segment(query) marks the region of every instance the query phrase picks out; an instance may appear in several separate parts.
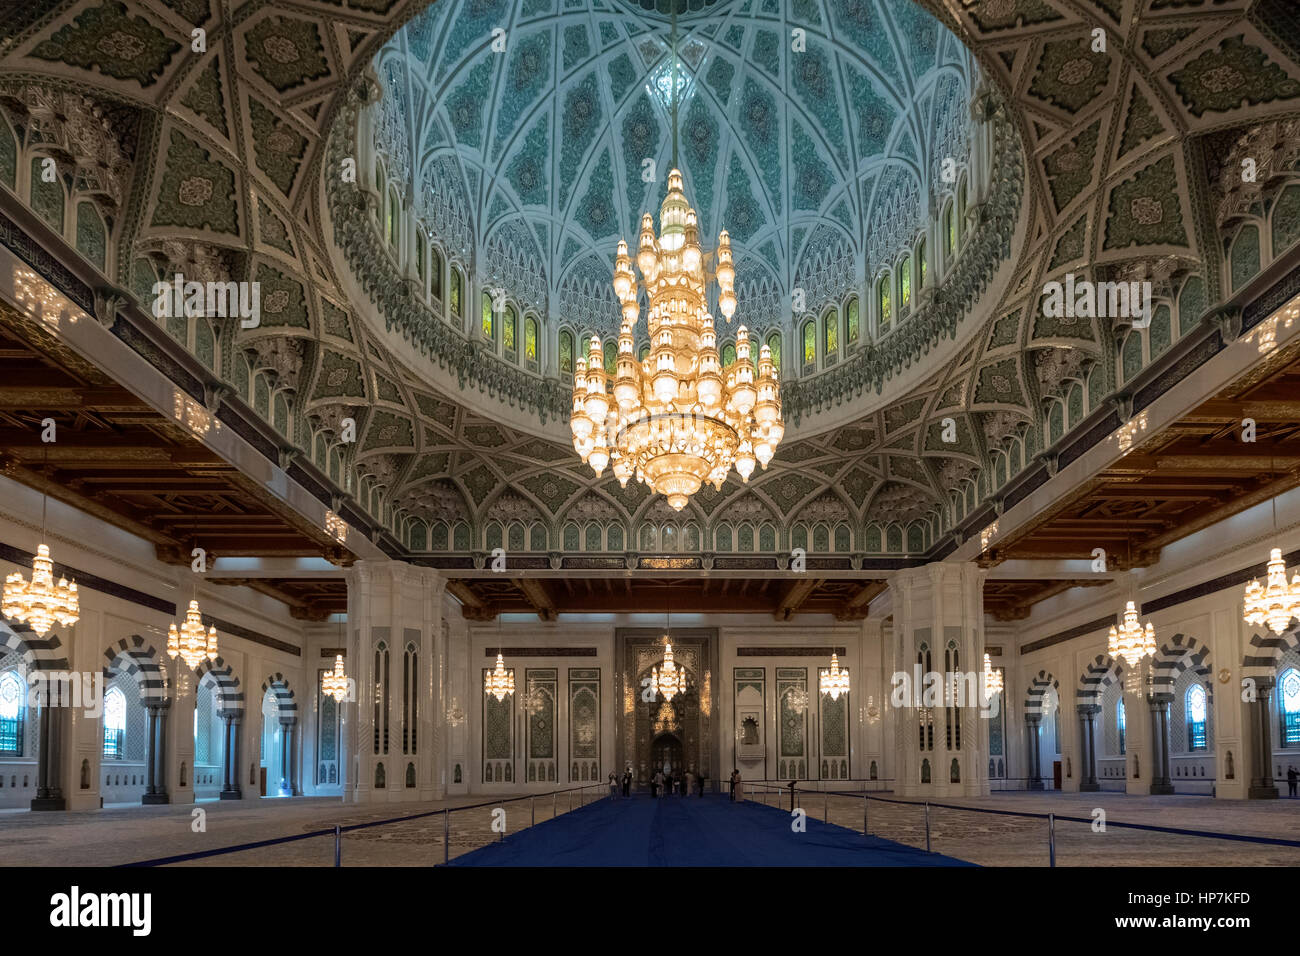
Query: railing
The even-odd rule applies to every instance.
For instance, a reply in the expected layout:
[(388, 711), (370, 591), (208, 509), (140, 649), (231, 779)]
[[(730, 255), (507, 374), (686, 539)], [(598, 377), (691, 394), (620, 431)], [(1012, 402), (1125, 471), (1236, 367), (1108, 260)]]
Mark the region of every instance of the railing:
[[(1061, 824), (1073, 825), (1067, 834), (1067, 849), (1081, 851), (1074, 865), (1095, 865), (1100, 862), (1121, 865), (1153, 865), (1166, 862), (1187, 865), (1232, 862), (1219, 857), (1206, 858), (1203, 840), (1227, 841), (1300, 850), (1300, 840), (1113, 820), (1099, 807), (1090, 816), (984, 808), (880, 796), (866, 790), (852, 791), (800, 787), (760, 781), (745, 783), (747, 800), (787, 811), (801, 810), (810, 817), (820, 808), (822, 822), (859, 831), (864, 837), (873, 835), (935, 853), (935, 834), (945, 837), (945, 849), (956, 858), (985, 865), (1026, 865), (1031, 854), (1041, 853), (1049, 867), (1057, 866), (1058, 828)], [(1127, 840), (1114, 840), (1105, 846), (1108, 859), (1087, 858), (1082, 838), (1105, 835), (1113, 829), (1126, 834)], [(970, 826), (970, 816), (1002, 818), (1007, 823), (987, 843), (979, 844), (979, 837), (990, 839), (992, 825)], [(1257, 857), (1242, 859), (1241, 863), (1295, 865), (1300, 862), (1300, 855), (1286, 852), (1281, 859), (1268, 860)], [(943, 810), (943, 830), (937, 825)], [(874, 814), (870, 805), (879, 804)]]
[[(541, 822), (551, 819), (600, 799), (602, 794), (608, 795), (608, 782), (601, 782), (546, 792), (499, 799), (463, 806), (447, 807), (396, 817), (334, 826), (302, 833), (130, 863), (125, 866), (146, 867), (163, 866), (292, 844), (307, 840), (321, 840), (332, 837), (332, 866), (342, 866), (342, 839), (344, 834), (442, 816), (441, 837), (416, 842), (434, 848), (441, 844), (441, 863), (445, 865), (455, 857), (506, 838), (508, 818), (503, 809), (506, 804), (529, 802), (528, 824), (509, 832), (519, 832), (539, 822), (539, 805), (542, 812)], [(453, 825), (453, 815), (489, 810), (484, 827), (482, 819), (476, 826), (461, 825), (458, 833), (471, 835), (468, 843), (463, 843), (453, 855), (451, 847), (452, 839), (457, 830)], [(364, 805), (355, 805), (354, 810), (365, 810)], [(322, 862), (330, 857), (321, 852)], [(299, 858), (291, 862), (306, 862)]]

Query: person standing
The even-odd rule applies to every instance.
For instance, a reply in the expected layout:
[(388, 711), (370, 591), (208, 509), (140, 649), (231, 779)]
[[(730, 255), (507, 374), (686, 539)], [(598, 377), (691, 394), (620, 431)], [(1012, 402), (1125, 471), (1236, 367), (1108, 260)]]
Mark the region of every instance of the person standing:
[(701, 774), (698, 781), (699, 790), (698, 791), (700, 798), (704, 797), (707, 774)]
[(625, 770), (622, 779), (622, 789), (624, 798), (630, 798), (630, 789), (632, 781), (632, 771), (630, 765)]
[(1300, 779), (1300, 773), (1298, 773), (1294, 766), (1289, 765), (1287, 771), (1288, 797), (1297, 797), (1297, 784)]
[(618, 795), (618, 790), (617, 779), (615, 774), (612, 770), (608, 776), (609, 795), (611, 799), (616, 799)]
[(689, 796), (694, 784), (695, 776), (694, 771), (688, 769), (685, 774), (681, 792), (683, 796)]
[(730, 802), (736, 802), (737, 796), (737, 787), (740, 776), (738, 769), (733, 769), (729, 779), (729, 794)]

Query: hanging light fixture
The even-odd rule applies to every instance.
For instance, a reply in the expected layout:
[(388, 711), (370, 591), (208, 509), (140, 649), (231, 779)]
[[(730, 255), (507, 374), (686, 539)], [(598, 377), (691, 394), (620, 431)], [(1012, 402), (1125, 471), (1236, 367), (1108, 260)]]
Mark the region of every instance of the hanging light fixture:
[(830, 669), (821, 674), (819, 680), (820, 693), (830, 696), (832, 700), (837, 700), (841, 694), (848, 695), (850, 688), (849, 676), (847, 670), (840, 670), (837, 654), (833, 651)]
[(675, 664), (672, 647), (669, 642), (665, 647), (664, 657), (660, 668), (652, 668), (651, 686), (669, 702), (676, 694), (685, 692), (684, 671), (680, 670)]
[(342, 702), (346, 696), (349, 680), (344, 671), (344, 657), (341, 653), (336, 655), (333, 671), (322, 674), (322, 692), (333, 697), (336, 702)]
[(446, 720), (452, 727), (457, 727), (464, 723), (465, 717), (465, 710), (460, 706), (457, 698), (453, 697), (450, 704), (445, 713)]
[(197, 600), (191, 600), (184, 621), (179, 630), (174, 622), (170, 625), (167, 646), (167, 654), (174, 659), (179, 655), (191, 670), (197, 668), (204, 659), (215, 659), (218, 654), (217, 634), (214, 626), (210, 627), (205, 635)]
[(718, 281), (718, 309), (729, 324), (736, 309), (735, 272), (728, 232), (720, 232), (713, 277), (706, 274), (696, 212), (686, 199), (677, 158), (677, 106), (676, 6), (673, 10), (673, 164), (660, 214), (660, 235), (656, 237), (652, 214), (643, 215), (636, 257), (648, 303), (649, 356), (641, 362), (636, 359), (634, 330), (640, 315), (638, 285), (627, 241), (619, 240), (613, 283), (623, 311), (615, 369), (606, 370), (600, 337), (592, 336), (587, 360), (577, 357), (571, 423), (574, 448), (599, 477), (611, 462), (615, 476), (623, 487), (632, 476), (665, 497), (672, 508), (680, 511), (706, 480), (719, 490), (733, 467), (746, 483), (756, 464), (766, 468), (784, 435), (777, 374), (768, 345), (760, 346), (756, 365), (747, 327), (737, 328), (735, 363), (723, 368), (718, 350), (713, 315), (708, 311), (707, 286), (712, 277)]
[(806, 712), (809, 702), (809, 697), (807, 691), (801, 687), (790, 687), (786, 692), (785, 697), (789, 708), (793, 713), (802, 714)]
[(1292, 619), (1300, 614), (1300, 569), (1287, 584), (1286, 571), (1280, 547), (1271, 550), (1267, 568), (1267, 586), (1262, 585), (1258, 579), (1252, 580), (1246, 587), (1244, 597), (1244, 620), (1257, 627), (1266, 624), (1275, 634), (1280, 635), (1287, 630)]
[(485, 693), (494, 697), (499, 703), (506, 695), (513, 695), (515, 691), (514, 671), (505, 669), (503, 655), (499, 651), (494, 670), (486, 676), (484, 685)]
[[(1299, 568), (1288, 585), (1281, 547), (1273, 547), (1267, 564), (1266, 585), (1262, 585), (1258, 579), (1254, 579), (1246, 585), (1243, 600), (1243, 617), (1246, 622), (1257, 627), (1267, 624), (1270, 630), (1279, 636), (1286, 631), (1292, 618), (1300, 615), (1300, 570)], [(1272, 500), (1272, 512), (1275, 535), (1277, 530), (1276, 495)]]
[(1109, 629), (1108, 652), (1113, 659), (1124, 658), (1131, 667), (1136, 668), (1143, 659), (1155, 656), (1156, 650), (1154, 626), (1149, 621), (1144, 628), (1138, 623), (1138, 615), (1134, 601), (1130, 600), (1126, 605), (1122, 623), (1118, 630), (1113, 626)]
[[(45, 535), (47, 496), (43, 492), (41, 542), (32, 563), (32, 575), (29, 583), (17, 570), (6, 577), (3, 590), (3, 604), (0, 611), (7, 618), (27, 623), (38, 637), (44, 637), (56, 622), (66, 627), (75, 624), (79, 619), (79, 597), (76, 583), (61, 577), (55, 582), (53, 576), (53, 566), (48, 547), (44, 542)], [(48, 445), (44, 451), (48, 462)]]
[(992, 698), (994, 694), (1001, 692), (1003, 688), (1003, 679), (1001, 671), (993, 668), (990, 655), (987, 651), (984, 655), (984, 683), (986, 700)]

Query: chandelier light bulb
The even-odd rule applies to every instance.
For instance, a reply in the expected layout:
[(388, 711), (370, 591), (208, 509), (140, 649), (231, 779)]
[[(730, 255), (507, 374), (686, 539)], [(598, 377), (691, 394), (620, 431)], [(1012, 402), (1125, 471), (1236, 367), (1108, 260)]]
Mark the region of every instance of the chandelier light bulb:
[(672, 647), (669, 642), (665, 647), (665, 652), (661, 668), (652, 668), (652, 676), (651, 681), (656, 693), (662, 695), (666, 701), (671, 701), (674, 696), (685, 691), (685, 674), (675, 664)]
[(1156, 652), (1155, 634), (1153, 625), (1148, 622), (1144, 628), (1138, 623), (1138, 615), (1134, 601), (1128, 601), (1123, 617), (1123, 622), (1119, 628), (1111, 626), (1108, 637), (1108, 652), (1113, 659), (1124, 658), (1131, 667), (1135, 667), (1145, 658), (1154, 656)]
[(174, 621), (169, 628), (167, 650), (168, 656), (174, 659), (179, 656), (191, 670), (197, 668), (204, 660), (215, 659), (218, 651), (215, 627), (210, 627), (205, 634), (197, 600), (191, 600), (184, 621), (178, 629)]
[(322, 674), (322, 692), (332, 697), (337, 702), (342, 702), (347, 695), (348, 679), (344, 671), (344, 659), (342, 653), (336, 655), (333, 671)]
[(24, 579), (20, 572), (14, 572), (6, 577), (3, 592), (3, 606), (0, 610), (6, 618), (27, 623), (39, 638), (49, 632), (56, 622), (65, 627), (75, 624), (79, 619), (79, 598), (76, 584), (61, 577), (56, 583), (53, 577), (53, 568), (48, 546), (41, 542), (33, 562), (30, 582)]
[(507, 695), (513, 695), (515, 691), (514, 670), (506, 670), (502, 653), (498, 653), (494, 670), (485, 676), (485, 693), (492, 696), (499, 702)]
[(737, 328), (735, 362), (723, 368), (706, 290), (710, 281), (717, 280), (719, 311), (729, 323), (736, 309), (734, 262), (728, 233), (720, 233), (713, 276), (708, 275), (699, 241), (698, 216), (686, 200), (681, 170), (673, 169), (660, 211), (658, 237), (652, 214), (643, 215), (635, 259), (647, 300), (646, 327), (651, 352), (645, 361), (636, 360), (636, 328), (641, 316), (637, 279), (627, 241), (619, 242), (612, 283), (623, 308), (616, 367), (607, 370), (601, 338), (592, 336), (585, 358), (576, 356), (571, 427), (575, 450), (599, 477), (611, 463), (620, 484), (635, 476), (680, 511), (706, 481), (719, 489), (733, 468), (746, 481), (757, 465), (767, 467), (784, 435), (778, 378), (769, 349), (760, 346), (756, 365), (748, 328)]
[(1288, 585), (1285, 566), (1280, 547), (1271, 549), (1267, 568), (1266, 585), (1262, 585), (1258, 579), (1253, 580), (1246, 586), (1243, 604), (1244, 620), (1257, 627), (1265, 624), (1277, 635), (1283, 634), (1288, 628), (1292, 619), (1300, 614), (1300, 570), (1296, 573)]
[(833, 700), (837, 700), (842, 694), (847, 695), (850, 689), (849, 676), (847, 670), (840, 670), (837, 654), (833, 651), (831, 665), (829, 670), (821, 674), (819, 680), (819, 688), (821, 693), (829, 696)]

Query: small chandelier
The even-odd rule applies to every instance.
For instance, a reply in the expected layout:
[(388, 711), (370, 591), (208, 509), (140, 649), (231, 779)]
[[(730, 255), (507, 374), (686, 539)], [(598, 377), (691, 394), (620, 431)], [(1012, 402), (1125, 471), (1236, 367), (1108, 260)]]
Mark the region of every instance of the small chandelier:
[(1113, 659), (1124, 658), (1131, 667), (1136, 667), (1145, 658), (1154, 656), (1156, 649), (1154, 627), (1149, 621), (1143, 629), (1139, 622), (1134, 600), (1127, 603), (1122, 624), (1118, 630), (1113, 626), (1109, 630), (1108, 651)]
[(333, 697), (336, 702), (342, 702), (346, 696), (349, 681), (344, 671), (344, 659), (342, 653), (336, 655), (333, 671), (325, 673), (322, 677), (322, 692)]
[(1246, 587), (1244, 597), (1244, 620), (1257, 627), (1266, 623), (1275, 634), (1280, 635), (1286, 631), (1292, 618), (1300, 614), (1300, 571), (1296, 572), (1289, 585), (1286, 578), (1286, 570), (1280, 548), (1274, 547), (1271, 551), (1267, 569), (1267, 587), (1263, 586), (1258, 579), (1252, 580)]
[(464, 723), (465, 717), (465, 710), (460, 706), (457, 698), (453, 697), (450, 705), (445, 713), (446, 720), (452, 727), (457, 727)]
[(806, 712), (809, 702), (809, 697), (807, 691), (801, 687), (791, 687), (786, 692), (785, 697), (788, 705), (791, 711), (797, 714), (802, 714)]
[(821, 674), (819, 680), (820, 693), (829, 695), (832, 700), (837, 700), (841, 694), (847, 695), (850, 689), (849, 676), (847, 670), (840, 670), (837, 654), (833, 651), (830, 669)]
[(215, 659), (218, 653), (217, 636), (214, 626), (210, 627), (205, 635), (197, 600), (191, 600), (185, 619), (179, 630), (174, 622), (170, 625), (167, 648), (168, 655), (174, 659), (179, 655), (191, 670), (198, 667), (200, 663), (206, 659)]
[(32, 579), (27, 582), (19, 571), (6, 576), (3, 593), (3, 613), (5, 617), (27, 623), (39, 637), (43, 637), (53, 626), (56, 621), (63, 626), (71, 626), (79, 620), (79, 603), (77, 585), (61, 577), (56, 584), (53, 579), (52, 566), (48, 545), (40, 543), (32, 565)]
[(507, 671), (504, 665), (503, 653), (498, 652), (494, 670), (485, 677), (484, 687), (485, 693), (492, 696), (500, 703), (507, 695), (513, 695), (515, 691), (514, 670)]
[(524, 695), (522, 700), (523, 708), (529, 716), (537, 716), (543, 712), (546, 704), (544, 691), (537, 687), (531, 687)]
[(985, 652), (984, 657), (984, 683), (986, 700), (1003, 690), (1003, 677), (1001, 671), (993, 669), (990, 653)]
[(656, 694), (662, 694), (666, 701), (671, 701), (674, 696), (686, 690), (684, 670), (678, 669), (675, 663), (672, 647), (669, 642), (666, 646), (661, 669), (657, 667), (652, 668), (651, 687)]

